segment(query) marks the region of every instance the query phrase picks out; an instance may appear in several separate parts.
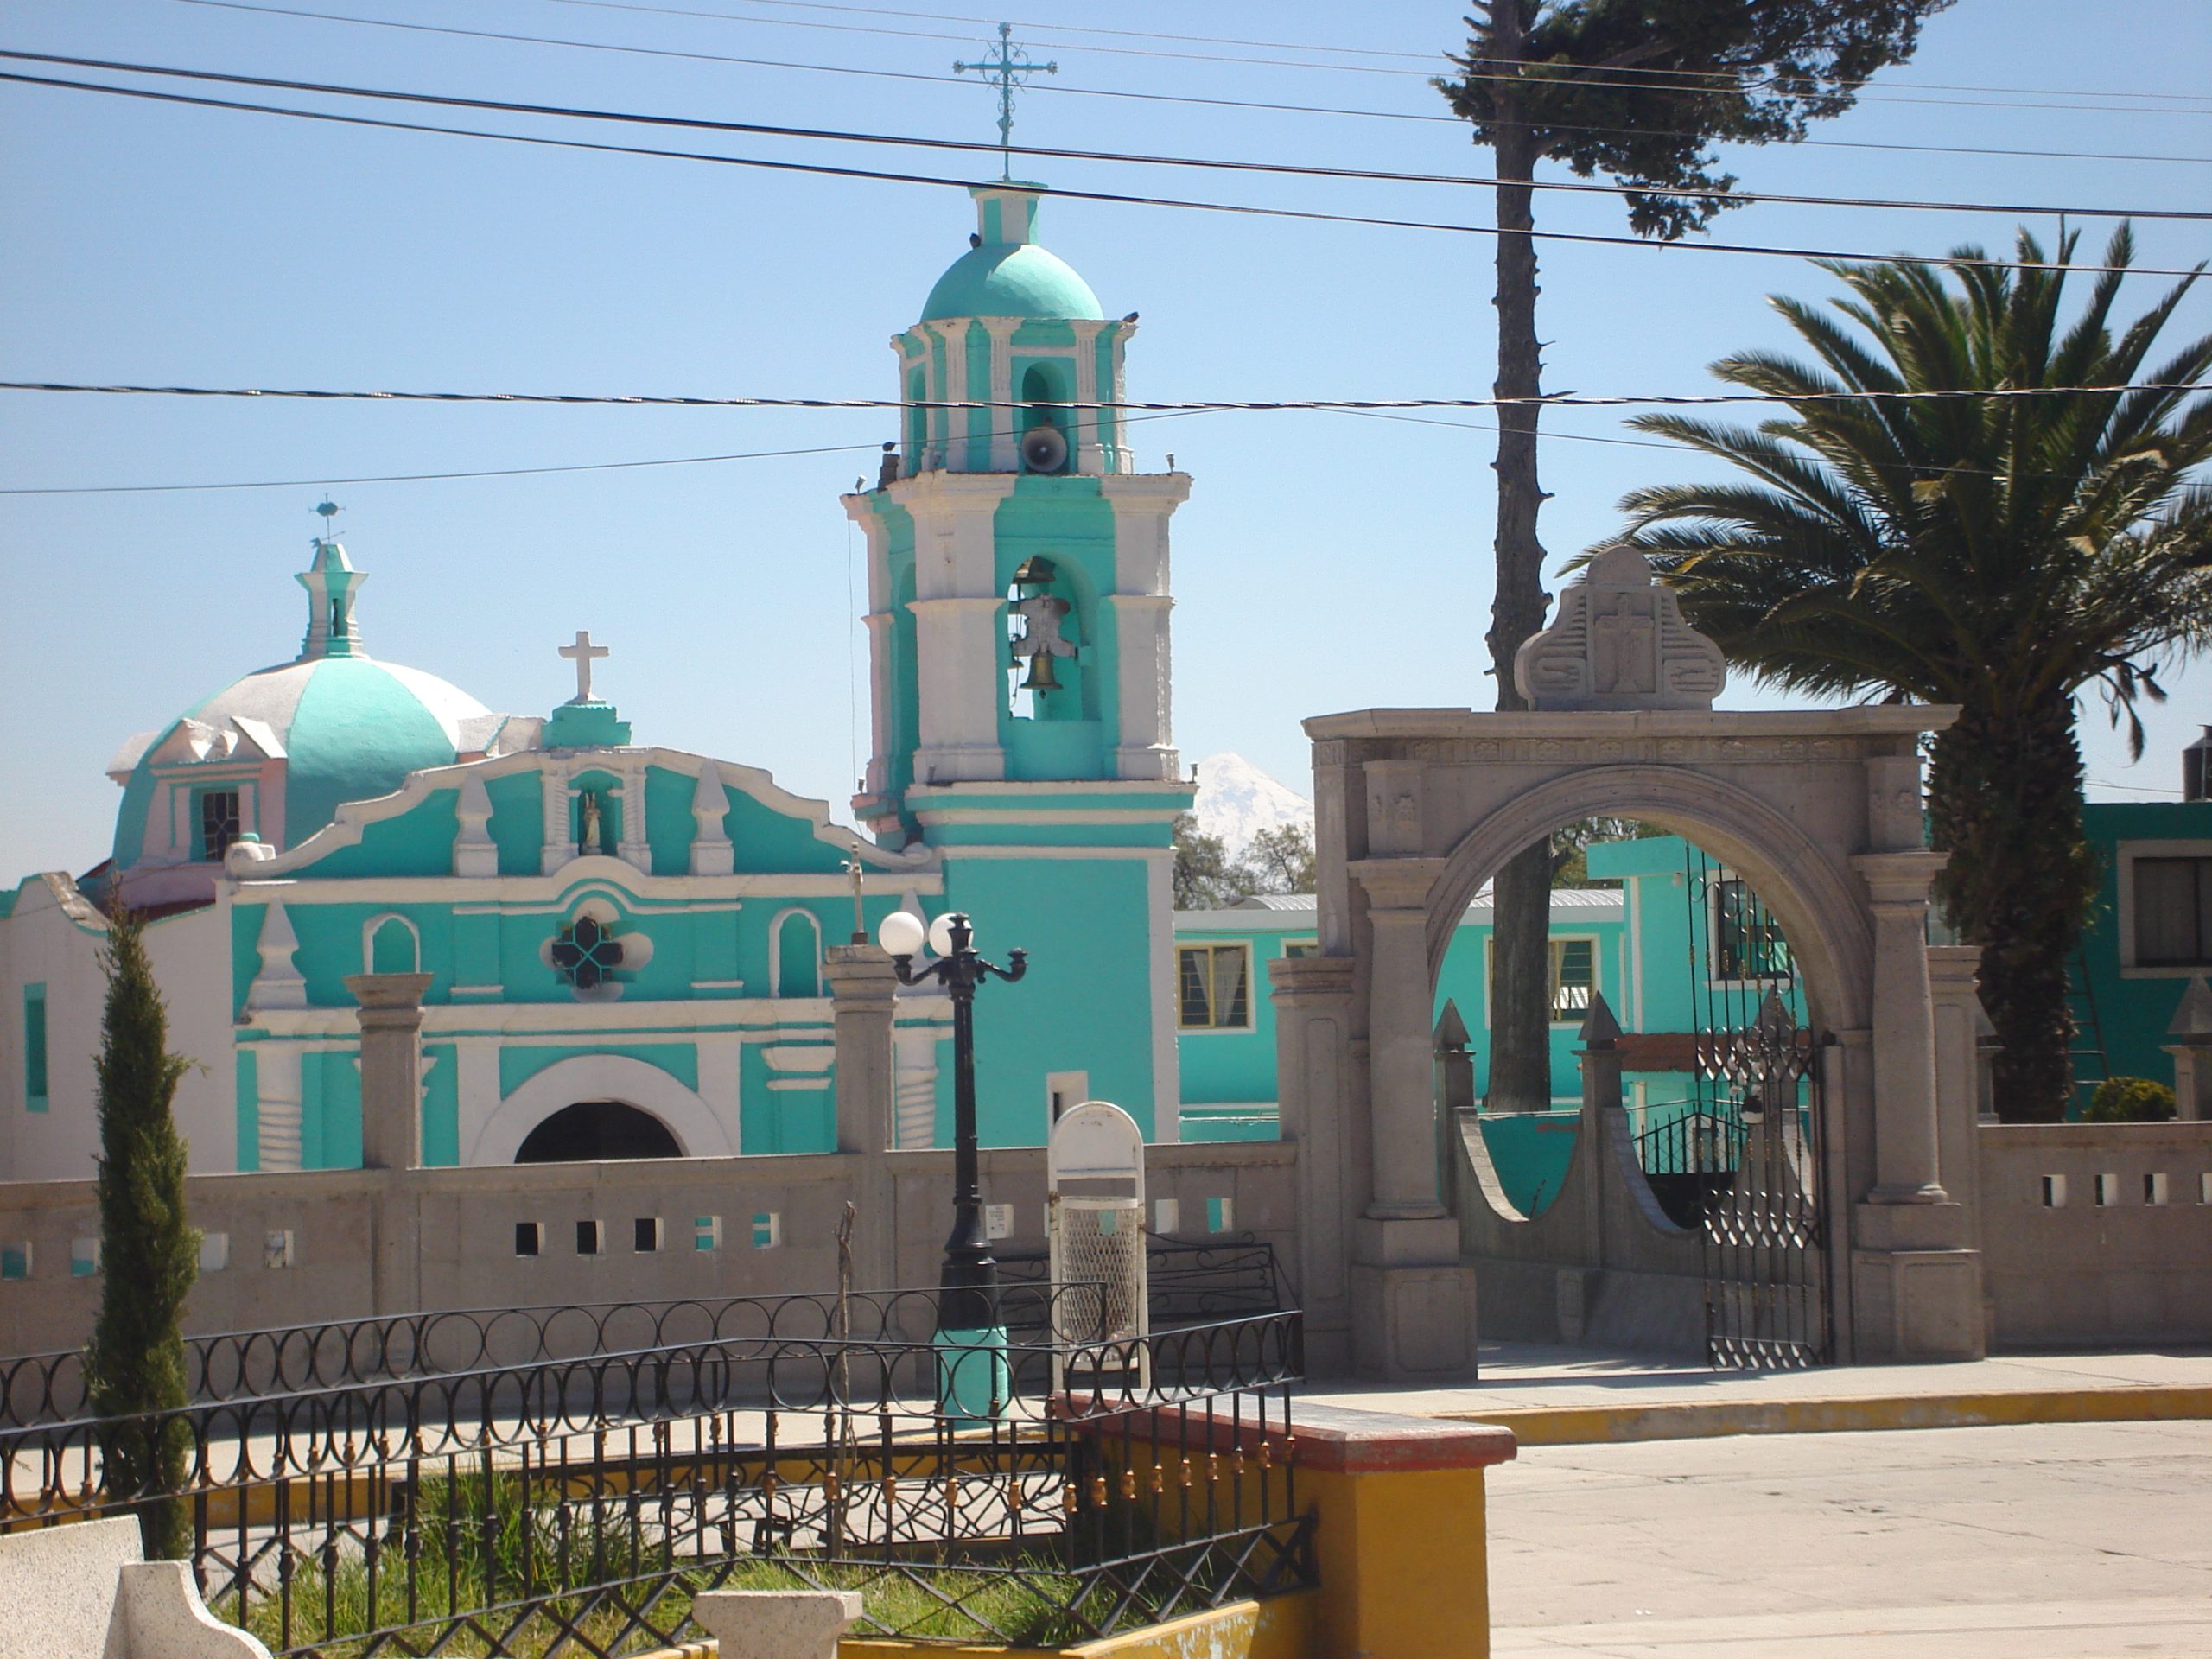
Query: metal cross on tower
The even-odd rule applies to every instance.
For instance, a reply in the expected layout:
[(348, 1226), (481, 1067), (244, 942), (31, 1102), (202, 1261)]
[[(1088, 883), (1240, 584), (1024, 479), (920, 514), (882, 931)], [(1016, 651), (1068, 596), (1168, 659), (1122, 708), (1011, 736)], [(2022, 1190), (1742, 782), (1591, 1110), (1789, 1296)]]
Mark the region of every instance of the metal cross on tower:
[(955, 73), (978, 73), (998, 82), (1000, 110), (998, 121), (1002, 159), (1002, 180), (1012, 181), (1010, 137), (1014, 120), (1014, 98), (1017, 87), (1025, 84), (1027, 76), (1035, 73), (1057, 73), (1057, 61), (1035, 65), (1010, 43), (1010, 24), (1003, 22), (999, 26), (1000, 53), (997, 60), (972, 63), (955, 61)]

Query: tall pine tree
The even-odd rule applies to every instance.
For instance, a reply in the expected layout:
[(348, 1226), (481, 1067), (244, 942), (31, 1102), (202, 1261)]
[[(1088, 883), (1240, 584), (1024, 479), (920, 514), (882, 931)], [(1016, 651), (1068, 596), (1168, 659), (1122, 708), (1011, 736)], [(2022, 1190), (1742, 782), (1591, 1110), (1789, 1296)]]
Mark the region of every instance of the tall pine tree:
[(181, 1332), (183, 1305), (196, 1275), (199, 1235), (186, 1221), (186, 1147), (171, 1112), (175, 1090), (189, 1062), (168, 1051), (166, 1013), (147, 955), (142, 921), (118, 906), (111, 915), (105, 962), (108, 988), (98, 1071), (99, 1172), (102, 1281), (100, 1306), (86, 1363), (92, 1411), (110, 1424), (103, 1436), (104, 1485), (112, 1505), (137, 1512), (148, 1558), (173, 1560), (190, 1554), (191, 1514), (182, 1492), (189, 1439), (175, 1411), (188, 1403)]
[[(1532, 400), (1541, 395), (1532, 180), (1539, 161), (1560, 161), (1584, 178), (1602, 172), (1625, 184), (1630, 226), (1638, 235), (1670, 242), (1700, 228), (1730, 205), (1734, 177), (1717, 171), (1713, 143), (1787, 142), (1802, 137), (1811, 120), (1840, 114), (1874, 72), (1912, 55), (1922, 21), (1952, 0), (1479, 0), (1459, 78), (1437, 86), (1495, 157), (1497, 243), (1494, 299), (1498, 321), (1495, 396)], [(1490, 1102), (1494, 1109), (1540, 1109), (1550, 1101), (1548, 909), (1554, 850), (1538, 842), (1507, 862), (1495, 876)], [(1498, 409), (1494, 602), (1488, 639), (1501, 710), (1524, 708), (1511, 676), (1516, 652), (1544, 623), (1536, 404), (1521, 400)]]

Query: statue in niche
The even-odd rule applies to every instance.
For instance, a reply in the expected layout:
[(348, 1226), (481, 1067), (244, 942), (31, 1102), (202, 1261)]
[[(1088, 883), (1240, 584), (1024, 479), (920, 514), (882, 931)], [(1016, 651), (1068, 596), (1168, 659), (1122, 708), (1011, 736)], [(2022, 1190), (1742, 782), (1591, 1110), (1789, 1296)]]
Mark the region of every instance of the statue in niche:
[(577, 850), (583, 855), (606, 853), (601, 811), (597, 791), (587, 790), (580, 793), (580, 830)]

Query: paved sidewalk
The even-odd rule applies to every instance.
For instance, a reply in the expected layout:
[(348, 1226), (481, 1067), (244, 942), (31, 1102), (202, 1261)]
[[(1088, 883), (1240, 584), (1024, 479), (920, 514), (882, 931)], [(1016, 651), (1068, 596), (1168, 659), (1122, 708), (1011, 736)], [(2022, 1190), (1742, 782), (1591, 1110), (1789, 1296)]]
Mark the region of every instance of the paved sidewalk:
[(1489, 1473), (1490, 1579), (1497, 1659), (1730, 1659), (1779, 1653), (1819, 1659), (2071, 1659), (2138, 1655), (2197, 1658), (2212, 1651), (2212, 1424), (2133, 1422), (1743, 1438), (1694, 1442), (1540, 1446)]
[(1481, 1381), (1466, 1386), (1414, 1390), (1324, 1383), (1310, 1397), (1332, 1404), (1506, 1425), (1528, 1446), (1700, 1438), (1735, 1434), (1950, 1427), (2011, 1424), (2212, 1419), (2212, 1351), (2008, 1356), (1955, 1364), (1856, 1367), (1772, 1373), (1715, 1372), (1697, 1363), (1520, 1344), (1484, 1344)]

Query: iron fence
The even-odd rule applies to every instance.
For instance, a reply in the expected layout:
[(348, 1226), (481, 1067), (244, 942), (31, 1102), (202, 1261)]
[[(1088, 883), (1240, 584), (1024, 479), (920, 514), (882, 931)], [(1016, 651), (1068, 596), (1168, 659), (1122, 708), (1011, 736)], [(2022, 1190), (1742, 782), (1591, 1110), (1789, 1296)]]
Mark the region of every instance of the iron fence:
[[(838, 1292), (549, 1305), (410, 1313), (193, 1336), (185, 1338), (186, 1387), (197, 1402), (343, 1387), (359, 1382), (433, 1376), (721, 1340), (826, 1339), (843, 1334), (925, 1336), (933, 1325), (936, 1291), (932, 1289), (850, 1292), (841, 1313)], [(1147, 1250), (1154, 1325), (1160, 1328), (1281, 1311), (1291, 1304), (1272, 1245), (1249, 1239), (1223, 1243), (1153, 1240)], [(72, 1349), (0, 1357), (0, 1429), (68, 1421), (86, 1416), (89, 1407), (82, 1351)], [(1049, 1288), (1044, 1253), (1001, 1257), (1001, 1314), (1010, 1332), (1024, 1338), (1046, 1336)]]
[[(195, 1569), (211, 1605), (283, 1655), (628, 1655), (687, 1638), (691, 1597), (715, 1586), (860, 1589), (867, 1633), (1003, 1643), (1071, 1642), (1314, 1580), (1309, 1524), (1298, 1512), (1288, 1389), (1301, 1370), (1298, 1314), (1280, 1313), (1187, 1326), (1135, 1340), (943, 1351), (926, 1338), (758, 1333), (208, 1402), (148, 1419), (53, 1422), (0, 1431), (0, 1524), (39, 1526), (175, 1498), (190, 1506)], [(111, 1451), (124, 1439), (180, 1443), (188, 1473), (175, 1491), (115, 1491), (105, 1484)], [(908, 1294), (865, 1297), (896, 1324)]]

